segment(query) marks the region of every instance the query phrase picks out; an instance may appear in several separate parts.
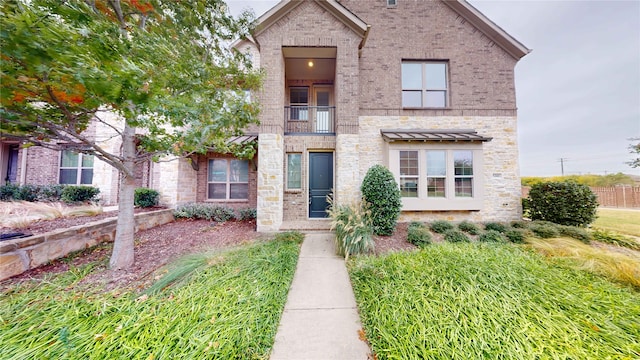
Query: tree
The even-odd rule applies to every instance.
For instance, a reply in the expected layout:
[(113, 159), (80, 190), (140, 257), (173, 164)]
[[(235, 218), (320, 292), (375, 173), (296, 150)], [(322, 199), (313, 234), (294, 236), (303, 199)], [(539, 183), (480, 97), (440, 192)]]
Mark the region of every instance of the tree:
[[(2, 137), (20, 140), (29, 145), (37, 145), (58, 150), (65, 148), (92, 155), (117, 169), (120, 173), (119, 206), (116, 234), (110, 268), (126, 270), (133, 262), (134, 167), (139, 163), (171, 154), (181, 156), (206, 151), (207, 146), (224, 145), (224, 139), (238, 133), (248, 124), (257, 122), (258, 105), (246, 101), (243, 91), (258, 88), (261, 76), (242, 54), (227, 49), (229, 41), (248, 35), (253, 15), (247, 12), (236, 19), (227, 14), (223, 0), (198, 0), (182, 1), (160, 0), (9, 0), (1, 4), (2, 17), (0, 21), (1, 68), (0, 117), (2, 121)], [(121, 151), (111, 153), (83, 133), (93, 120), (108, 126), (121, 141)], [(102, 117), (103, 110), (117, 114), (122, 121), (115, 123)]]
[(399, 187), (391, 171), (382, 165), (373, 165), (367, 172), (361, 185), (361, 191), (364, 201), (367, 202), (371, 213), (373, 230), (376, 235), (390, 235), (394, 232), (402, 207), (401, 196)]
[(628, 140), (633, 141), (639, 141), (635, 144), (633, 144), (629, 145), (629, 152), (638, 156), (638, 157), (626, 163), (627, 164), (633, 168), (639, 168), (640, 166), (640, 138), (631, 138)]

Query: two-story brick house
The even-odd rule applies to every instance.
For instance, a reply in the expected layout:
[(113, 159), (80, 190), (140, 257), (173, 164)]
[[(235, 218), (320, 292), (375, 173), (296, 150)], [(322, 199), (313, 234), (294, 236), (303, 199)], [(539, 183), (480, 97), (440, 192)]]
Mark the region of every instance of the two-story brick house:
[[(331, 192), (337, 203), (349, 203), (360, 198), (359, 188), (366, 171), (375, 164), (383, 164), (393, 172), (403, 195), (403, 220), (440, 218), (478, 221), (518, 219), (521, 215), (514, 66), (529, 50), (493, 23), (464, 0), (310, 0), (298, 1), (284, 0), (260, 17), (252, 37), (233, 44), (238, 50), (250, 53), (255, 64), (265, 70), (264, 88), (255, 95), (261, 105), (260, 126), (231, 141), (258, 141), (258, 154), (251, 162), (212, 152), (191, 159), (149, 165), (146, 184), (161, 191), (163, 202), (173, 205), (197, 201), (256, 207), (258, 231), (274, 231), (283, 229), (326, 227), (326, 197)], [(113, 173), (103, 176), (94, 170), (94, 184), (98, 178), (104, 193), (113, 181)]]

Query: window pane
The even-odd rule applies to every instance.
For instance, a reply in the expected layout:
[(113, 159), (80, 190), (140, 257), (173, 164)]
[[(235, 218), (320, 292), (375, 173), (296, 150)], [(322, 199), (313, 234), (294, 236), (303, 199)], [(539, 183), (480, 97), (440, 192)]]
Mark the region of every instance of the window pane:
[(426, 71), (425, 69), (426, 84), (426, 89), (446, 89), (446, 64), (442, 63), (425, 63)]
[(446, 184), (445, 178), (428, 178), (427, 181), (427, 196), (430, 197), (445, 197), (445, 182)]
[(231, 166), (230, 172), (230, 176), (229, 181), (232, 182), (239, 182), (244, 183), (248, 182), (248, 160), (231, 160), (230, 166)]
[(402, 94), (402, 106), (405, 107), (422, 107), (422, 92), (420, 91), (403, 91)]
[(236, 183), (238, 184), (230, 184), (230, 199), (248, 199), (248, 184)]
[(226, 159), (209, 159), (209, 165), (208, 170), (209, 168), (208, 181), (211, 182), (227, 182), (227, 163)]
[(93, 169), (82, 169), (81, 172), (81, 184), (92, 184), (93, 174)]
[(402, 90), (411, 89), (422, 89), (422, 64), (418, 63), (402, 63)]
[(471, 178), (456, 178), (455, 181), (455, 196), (458, 197), (473, 197), (473, 179)]
[(290, 91), (290, 104), (308, 104), (308, 89), (306, 88), (291, 88)]
[(288, 154), (287, 165), (287, 189), (301, 189), (301, 154)]
[(400, 151), (400, 176), (412, 175), (417, 176), (418, 174), (418, 151)]
[(211, 184), (212, 183), (209, 184), (208, 195), (209, 199), (226, 199), (226, 184), (215, 183)]
[(427, 176), (446, 176), (446, 155), (445, 151), (426, 151), (427, 160), (426, 158), (427, 164)]
[(473, 156), (472, 151), (454, 151), (454, 168), (456, 176), (469, 176), (473, 175)]
[(93, 167), (94, 161), (94, 157), (93, 155), (89, 155), (83, 154), (82, 157), (82, 167)]
[(78, 153), (73, 152), (68, 150), (64, 150), (63, 152), (62, 150), (61, 161), (61, 167), (77, 167), (78, 165)]
[(60, 169), (60, 184), (77, 184), (77, 169)]
[(404, 197), (418, 197), (418, 178), (401, 178), (400, 180), (400, 184), (401, 196)]
[(426, 94), (426, 102), (425, 106), (428, 107), (445, 107), (446, 105), (446, 92), (444, 91), (427, 91)]

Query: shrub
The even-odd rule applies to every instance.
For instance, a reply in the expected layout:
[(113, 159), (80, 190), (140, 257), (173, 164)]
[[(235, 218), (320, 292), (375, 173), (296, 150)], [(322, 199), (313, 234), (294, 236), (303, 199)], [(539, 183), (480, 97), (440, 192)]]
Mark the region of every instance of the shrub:
[(519, 221), (512, 221), (510, 225), (512, 226), (510, 227), (521, 229), (527, 229), (529, 225), (530, 224), (526, 221), (521, 221), (521, 220)]
[(411, 222), (408, 228), (407, 241), (421, 248), (431, 243), (432, 239), (432, 236), (427, 227), (423, 223), (419, 222)]
[(629, 248), (635, 250), (640, 250), (640, 244), (632, 239), (623, 235), (613, 232), (605, 230), (599, 229), (594, 229), (592, 234), (592, 238), (598, 241), (615, 245)]
[(470, 238), (465, 234), (459, 230), (451, 229), (447, 230), (444, 234), (444, 240), (452, 243), (465, 242), (470, 242)]
[(504, 233), (507, 229), (507, 226), (504, 224), (496, 222), (489, 222), (485, 224), (485, 230), (490, 231), (496, 231), (500, 233)]
[(239, 209), (236, 217), (237, 219), (242, 221), (256, 219), (257, 215), (257, 210), (254, 208), (245, 208), (243, 209)]
[(400, 212), (402, 206), (399, 187), (393, 175), (388, 169), (381, 165), (373, 165), (367, 172), (361, 186), (361, 190), (364, 201), (368, 203), (368, 208), (371, 213), (373, 230), (376, 235), (390, 235), (394, 232)]
[(520, 244), (525, 242), (525, 239), (529, 231), (524, 229), (516, 228), (512, 229), (508, 229), (504, 234), (507, 239), (511, 242)]
[(497, 242), (501, 243), (505, 242), (505, 237), (498, 231), (494, 230), (490, 230), (478, 236), (478, 240), (482, 242)]
[(289, 231), (285, 232), (277, 233), (274, 237), (275, 242), (276, 241), (289, 242), (293, 242), (298, 244), (302, 243), (304, 238), (304, 234), (301, 233), (296, 231)]
[(61, 200), (68, 204), (78, 203), (83, 202), (90, 202), (96, 200), (97, 196), (101, 191), (97, 188), (89, 186), (73, 186), (66, 186), (62, 191)]
[(458, 229), (471, 235), (477, 235), (481, 232), (478, 226), (472, 223), (467, 221), (462, 222), (458, 224)]
[(346, 260), (352, 254), (358, 254), (373, 251), (374, 247), (373, 234), (373, 228), (369, 210), (366, 203), (335, 206), (332, 202), (328, 212), (332, 220), (331, 229), (335, 231), (336, 235), (335, 240), (337, 255), (344, 256)]
[(4, 185), (0, 186), (0, 201), (4, 201), (17, 200), (16, 198), (16, 194), (17, 194), (19, 190), (19, 186), (14, 184), (9, 183), (9, 184)]
[(559, 236), (559, 232), (556, 225), (552, 223), (540, 221), (540, 222), (536, 221), (531, 224), (529, 228), (535, 235), (541, 238), (551, 238)]
[(177, 218), (204, 219), (219, 222), (224, 222), (233, 219), (235, 214), (233, 209), (227, 207), (197, 203), (190, 203), (178, 207), (174, 212), (174, 216)]
[(160, 196), (159, 192), (153, 189), (145, 188), (136, 188), (134, 194), (134, 205), (145, 208), (149, 207), (153, 207), (158, 205), (159, 197)]
[(22, 186), (18, 187), (17, 192), (14, 193), (15, 198), (14, 199), (19, 201), (21, 200), (23, 201), (34, 202), (38, 199), (38, 195), (40, 188), (39, 186), (26, 184)]
[(67, 186), (63, 184), (53, 184), (51, 185), (41, 186), (38, 193), (38, 201), (50, 201), (52, 202), (61, 200), (62, 193)]
[(562, 235), (570, 237), (588, 244), (592, 238), (591, 234), (585, 229), (580, 227), (570, 226), (566, 226), (560, 225), (562, 226), (557, 226), (558, 232)]
[(595, 221), (598, 204), (596, 195), (592, 192), (588, 186), (568, 181), (564, 182), (549, 182), (536, 184), (532, 186), (529, 194), (531, 219), (549, 221), (557, 224), (573, 226), (585, 226)]
[(435, 232), (438, 233), (442, 234), (450, 230), (454, 229), (454, 226), (449, 222), (445, 220), (439, 220), (432, 222), (430, 225), (430, 229)]

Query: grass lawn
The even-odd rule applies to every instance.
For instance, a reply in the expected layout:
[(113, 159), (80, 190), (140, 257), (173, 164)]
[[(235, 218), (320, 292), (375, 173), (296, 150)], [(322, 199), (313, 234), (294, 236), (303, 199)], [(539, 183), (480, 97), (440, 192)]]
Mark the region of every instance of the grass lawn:
[(633, 236), (640, 237), (640, 211), (636, 210), (628, 210), (608, 209), (600, 208), (597, 213), (598, 217), (593, 224), (594, 227), (601, 228)]
[(603, 359), (638, 359), (640, 351), (640, 294), (632, 288), (616, 285), (602, 277), (568, 267), (519, 246), (491, 244), (444, 244), (430, 245), (421, 251), (409, 253), (396, 253), (378, 257), (358, 257), (351, 260), (348, 266), (359, 309), (367, 337), (379, 359), (521, 359), (544, 358)]
[(147, 294), (121, 293), (95, 293), (74, 285), (92, 271), (90, 265), (52, 277), (44, 281), (14, 287), (0, 296), (0, 339), (1, 359), (195, 359), (268, 358), (298, 258), (299, 246), (296, 242), (274, 240), (208, 256), (195, 256), (184, 261), (178, 269), (168, 271), (171, 277), (186, 267), (193, 271), (180, 282), (153, 287)]

